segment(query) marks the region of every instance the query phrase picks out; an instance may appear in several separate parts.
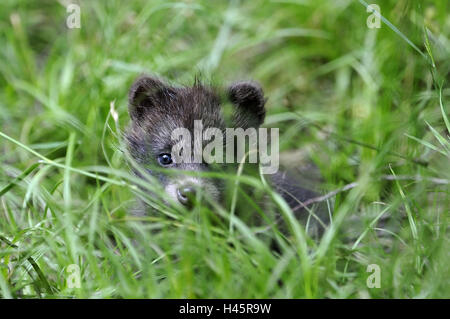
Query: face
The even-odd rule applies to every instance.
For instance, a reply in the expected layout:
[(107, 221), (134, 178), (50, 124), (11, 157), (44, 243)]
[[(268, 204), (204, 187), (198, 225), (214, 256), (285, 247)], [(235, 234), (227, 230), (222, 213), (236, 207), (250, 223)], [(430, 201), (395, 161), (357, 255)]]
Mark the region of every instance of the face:
[[(206, 196), (216, 202), (221, 200), (223, 189), (222, 180), (204, 177), (201, 173), (224, 168), (219, 165), (210, 165), (202, 160), (194, 160), (195, 148), (203, 148), (210, 142), (201, 138), (201, 143), (194, 143), (194, 138), (190, 141), (192, 149), (192, 161), (181, 161), (173, 155), (172, 149), (180, 140), (172, 137), (172, 133), (179, 128), (184, 128), (193, 137), (197, 130), (196, 121), (201, 121), (203, 130), (214, 128), (224, 132), (225, 126), (219, 98), (211, 89), (196, 84), (192, 87), (186, 87), (178, 88), (166, 85), (157, 79), (149, 77), (142, 77), (133, 84), (129, 96), (129, 109), (131, 120), (126, 136), (130, 153), (133, 157), (148, 173), (157, 178), (165, 190), (167, 196), (185, 206), (190, 208), (199, 196)], [(234, 85), (228, 90), (228, 97), (235, 106), (233, 124), (244, 128), (260, 126), (264, 117), (264, 101), (262, 92), (257, 84), (249, 83)]]

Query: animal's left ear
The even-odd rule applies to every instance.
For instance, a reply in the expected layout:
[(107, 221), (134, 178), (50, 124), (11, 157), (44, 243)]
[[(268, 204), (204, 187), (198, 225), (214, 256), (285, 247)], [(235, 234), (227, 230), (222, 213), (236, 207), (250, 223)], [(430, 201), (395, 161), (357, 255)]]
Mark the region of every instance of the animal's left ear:
[(129, 92), (129, 112), (131, 119), (138, 122), (148, 110), (156, 107), (162, 104), (175, 94), (172, 88), (155, 77), (143, 75), (139, 77), (132, 85)]
[(227, 95), (232, 104), (235, 106), (234, 117), (234, 123), (235, 127), (249, 128), (250, 127), (258, 128), (264, 121), (266, 111), (264, 106), (266, 101), (262, 88), (257, 82), (245, 82), (238, 82), (231, 85), (228, 89)]

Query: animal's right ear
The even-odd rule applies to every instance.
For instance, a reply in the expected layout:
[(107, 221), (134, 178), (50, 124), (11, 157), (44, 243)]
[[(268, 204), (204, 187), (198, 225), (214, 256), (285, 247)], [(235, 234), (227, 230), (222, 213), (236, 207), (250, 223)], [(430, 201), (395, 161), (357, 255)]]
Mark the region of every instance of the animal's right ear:
[(130, 89), (129, 94), (129, 113), (132, 120), (139, 120), (147, 110), (161, 103), (163, 99), (169, 96), (172, 91), (169, 86), (165, 84), (160, 80), (154, 77), (146, 76), (141, 76), (134, 82)]
[(228, 88), (227, 94), (230, 101), (235, 106), (234, 117), (234, 123), (235, 127), (249, 128), (250, 127), (258, 128), (264, 121), (266, 111), (264, 106), (266, 101), (262, 88), (257, 82), (249, 81), (235, 83)]

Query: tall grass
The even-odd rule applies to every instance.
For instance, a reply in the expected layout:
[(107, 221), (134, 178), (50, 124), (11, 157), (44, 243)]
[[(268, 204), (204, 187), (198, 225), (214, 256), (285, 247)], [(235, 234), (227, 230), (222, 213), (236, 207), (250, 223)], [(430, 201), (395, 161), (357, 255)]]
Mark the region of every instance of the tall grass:
[[(450, 205), (449, 75), (450, 69), (450, 13), (448, 1), (378, 1), (383, 21), (380, 29), (367, 28), (366, 2), (346, 0), (264, 1), (77, 1), (81, 8), (81, 29), (67, 29), (65, 1), (2, 0), (0, 6), (0, 293), (2, 297), (166, 298), (439, 298), (450, 297), (448, 216)], [(267, 188), (263, 181), (249, 176), (219, 176), (269, 193), (290, 227), (290, 235), (286, 239), (275, 228), (265, 229), (264, 236), (278, 240), (281, 252), (277, 252), (231, 209), (215, 204), (212, 209), (197, 207), (193, 213), (170, 207), (140, 191), (136, 183), (162, 193), (157, 184), (137, 181), (130, 173), (123, 150), (122, 132), (127, 123), (127, 90), (136, 76), (144, 72), (158, 74), (178, 84), (191, 84), (196, 73), (219, 85), (246, 78), (260, 81), (268, 97), (266, 126), (279, 127), (283, 165), (295, 169), (303, 156), (311, 159), (319, 169), (323, 179), (321, 186), (333, 214), (331, 224), (320, 241), (313, 241), (280, 197)], [(138, 192), (161, 213), (139, 218), (129, 213)], [(378, 264), (381, 270), (381, 288), (369, 288), (367, 265)], [(70, 288), (67, 281), (73, 263), (81, 270), (81, 288)]]

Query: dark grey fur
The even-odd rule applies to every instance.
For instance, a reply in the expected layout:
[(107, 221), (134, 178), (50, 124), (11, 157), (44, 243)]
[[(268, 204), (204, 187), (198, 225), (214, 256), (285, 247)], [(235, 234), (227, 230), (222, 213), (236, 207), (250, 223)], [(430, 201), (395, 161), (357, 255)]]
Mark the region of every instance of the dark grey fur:
[[(166, 84), (154, 77), (142, 76), (135, 81), (129, 92), (129, 112), (131, 119), (131, 123), (126, 133), (126, 137), (130, 154), (139, 164), (144, 166), (148, 173), (157, 178), (161, 184), (172, 192), (171, 184), (177, 177), (154, 171), (150, 167), (157, 164), (157, 155), (163, 153), (170, 153), (171, 149), (175, 142), (171, 141), (171, 132), (178, 127), (183, 127), (193, 131), (194, 127), (194, 120), (202, 120), (204, 127), (216, 127), (224, 130), (226, 126), (222, 110), (220, 95), (212, 88), (201, 85), (198, 81), (191, 87), (176, 87)], [(264, 106), (266, 101), (262, 88), (256, 82), (239, 82), (230, 86), (226, 92), (226, 97), (234, 107), (232, 122), (233, 127), (240, 127), (244, 129), (251, 127), (258, 128), (264, 121), (266, 111)], [(300, 203), (318, 195), (297, 185), (295, 180), (290, 180), (283, 172), (269, 176), (270, 182), (292, 208)], [(217, 200), (225, 201), (223, 181), (210, 179), (200, 181), (201, 186), (210, 190), (217, 191)], [(206, 172), (212, 168), (205, 164), (181, 164), (175, 164), (170, 168), (181, 171), (185, 170), (199, 172)], [(298, 215), (308, 216), (303, 209)]]

